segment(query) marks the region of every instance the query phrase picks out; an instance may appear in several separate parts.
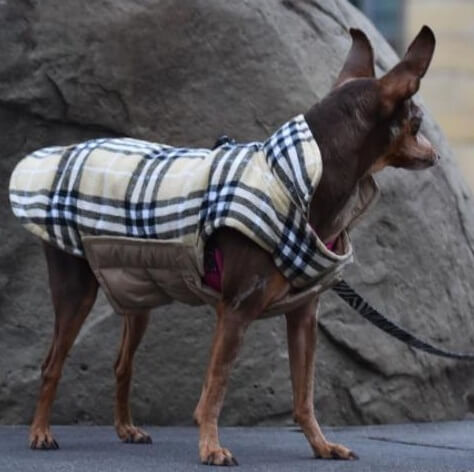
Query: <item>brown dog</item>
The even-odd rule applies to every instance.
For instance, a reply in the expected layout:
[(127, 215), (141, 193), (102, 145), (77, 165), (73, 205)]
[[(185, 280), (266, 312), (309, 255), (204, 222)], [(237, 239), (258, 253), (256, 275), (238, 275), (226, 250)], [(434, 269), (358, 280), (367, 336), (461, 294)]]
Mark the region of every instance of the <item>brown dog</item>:
[[(351, 219), (354, 193), (361, 179), (388, 166), (422, 170), (433, 165), (439, 159), (428, 140), (420, 133), (421, 111), (411, 100), (428, 68), (434, 50), (435, 40), (432, 31), (424, 26), (400, 62), (380, 79), (375, 79), (373, 51), (367, 38), (360, 30), (351, 30), (353, 43), (345, 63), (331, 93), (310, 109), (304, 117), (320, 148), (324, 171), (310, 205), (310, 223), (324, 243), (334, 240), (348, 225)], [(289, 282), (277, 268), (270, 254), (238, 231), (224, 228), (214, 233), (212, 240), (222, 253), (224, 262), (221, 284), (221, 296), (216, 308), (218, 319), (206, 376), (194, 417), (200, 428), (199, 455), (203, 464), (230, 465), (237, 463), (230, 451), (220, 445), (217, 425), (231, 368), (249, 324), (260, 316), (269, 305), (285, 296), (291, 289)], [(37, 449), (54, 449), (58, 447), (50, 431), (49, 419), (53, 400), (65, 358), (96, 299), (98, 282), (87, 261), (45, 243), (51, 291), (56, 318), (53, 342), (42, 368), (42, 386), (30, 433), (30, 447)], [(354, 459), (356, 455), (344, 446), (328, 442), (322, 433), (314, 413), (313, 390), (318, 300), (317, 295), (286, 313), (289, 353), (294, 399), (294, 418), (300, 425), (317, 458)], [(143, 312), (132, 316), (125, 316), (122, 341), (115, 369), (117, 380), (115, 427), (120, 438), (127, 442), (144, 443), (152, 441), (146, 433), (133, 425), (129, 405), (129, 395), (133, 357), (147, 326), (149, 313)], [(249, 280), (262, 282), (250, 285)]]

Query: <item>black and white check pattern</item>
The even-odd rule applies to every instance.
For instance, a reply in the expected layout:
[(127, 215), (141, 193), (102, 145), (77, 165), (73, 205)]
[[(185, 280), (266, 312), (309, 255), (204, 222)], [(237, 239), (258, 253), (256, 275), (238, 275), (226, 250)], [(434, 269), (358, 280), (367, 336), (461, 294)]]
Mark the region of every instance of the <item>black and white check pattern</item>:
[(73, 254), (84, 256), (81, 239), (85, 235), (108, 235), (182, 242), (195, 245), (202, 255), (206, 239), (218, 228), (229, 227), (239, 230), (272, 254), (276, 265), (296, 288), (310, 285), (335, 268), (351, 260), (351, 251), (341, 257), (328, 251), (307, 222), (309, 205), (322, 171), (319, 149), (303, 116), (299, 115), (282, 126), (267, 141), (242, 144), (225, 144), (214, 150), (179, 148), (127, 138), (109, 138), (92, 140), (72, 146), (46, 148), (35, 152), (20, 162), (12, 175), (10, 186), (10, 199), (14, 212), (29, 229), (44, 239)]

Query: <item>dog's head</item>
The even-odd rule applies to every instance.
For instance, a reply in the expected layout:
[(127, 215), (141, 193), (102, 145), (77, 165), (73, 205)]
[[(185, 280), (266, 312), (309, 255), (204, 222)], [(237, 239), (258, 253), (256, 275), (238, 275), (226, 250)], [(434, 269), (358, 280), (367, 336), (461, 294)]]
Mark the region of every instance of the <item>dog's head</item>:
[(316, 137), (336, 160), (345, 165), (351, 162), (356, 172), (360, 175), (379, 171), (388, 166), (410, 169), (423, 169), (433, 165), (440, 158), (432, 145), (420, 131), (422, 112), (412, 99), (413, 95), (418, 91), (421, 79), (428, 69), (435, 47), (435, 36), (429, 27), (424, 26), (411, 44), (402, 60), (381, 78), (375, 78), (373, 49), (366, 35), (361, 30), (351, 29), (352, 45), (346, 60), (330, 94), (310, 110), (306, 116), (310, 126), (315, 133)]

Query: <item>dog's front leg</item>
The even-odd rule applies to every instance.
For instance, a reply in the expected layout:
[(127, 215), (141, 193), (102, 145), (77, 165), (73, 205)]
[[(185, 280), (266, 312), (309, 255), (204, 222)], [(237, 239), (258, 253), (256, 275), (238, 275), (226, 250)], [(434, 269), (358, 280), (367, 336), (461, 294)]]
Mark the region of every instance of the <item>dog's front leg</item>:
[(318, 297), (303, 306), (286, 314), (288, 343), (291, 375), (294, 399), (294, 419), (301, 427), (313, 450), (316, 457), (334, 459), (357, 459), (356, 455), (346, 447), (328, 442), (322, 433), (314, 412), (314, 381), (317, 323)]
[(236, 357), (242, 342), (244, 334), (251, 320), (255, 318), (250, 314), (242, 311), (233, 309), (225, 303), (221, 303), (217, 308), (217, 323), (208, 367), (205, 381), (198, 407), (195, 414), (195, 418), (200, 427), (199, 454), (202, 463), (210, 465), (234, 465), (238, 463), (228, 449), (221, 447), (218, 436), (218, 419), (222, 406), (228, 380), (233, 362)]

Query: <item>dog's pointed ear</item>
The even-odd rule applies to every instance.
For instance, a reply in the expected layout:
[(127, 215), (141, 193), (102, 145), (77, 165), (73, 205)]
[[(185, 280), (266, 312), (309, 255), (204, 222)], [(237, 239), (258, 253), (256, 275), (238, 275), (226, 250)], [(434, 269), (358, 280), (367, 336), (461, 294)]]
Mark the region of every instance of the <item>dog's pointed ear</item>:
[(365, 33), (358, 29), (350, 28), (350, 34), (352, 38), (352, 45), (345, 62), (339, 75), (334, 84), (334, 88), (339, 86), (346, 81), (353, 78), (371, 77), (375, 77), (374, 66), (374, 53), (370, 42)]
[(435, 48), (435, 37), (433, 31), (427, 26), (423, 26), (421, 30), (410, 45), (403, 59), (386, 74), (380, 80), (383, 108), (386, 113), (390, 114), (398, 103), (411, 97), (418, 91), (421, 79), (425, 74), (430, 64)]

